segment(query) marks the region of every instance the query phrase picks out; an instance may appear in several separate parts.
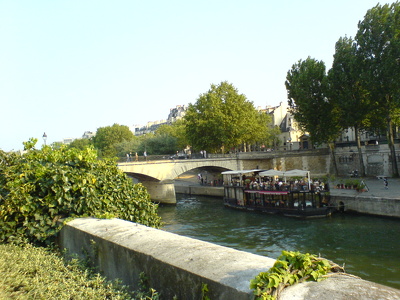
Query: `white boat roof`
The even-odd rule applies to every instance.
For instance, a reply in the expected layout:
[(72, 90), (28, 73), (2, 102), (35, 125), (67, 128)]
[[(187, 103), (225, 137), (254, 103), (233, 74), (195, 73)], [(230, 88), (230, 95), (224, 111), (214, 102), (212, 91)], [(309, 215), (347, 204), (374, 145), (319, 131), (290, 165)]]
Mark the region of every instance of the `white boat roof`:
[(264, 171), (259, 173), (260, 176), (279, 176), (288, 177), (292, 176), (296, 177), (299, 176), (306, 177), (309, 175), (309, 171), (307, 170), (301, 170), (297, 169), (285, 171), (280, 171), (271, 169), (271, 170)]
[(224, 175), (242, 175), (242, 174), (258, 172), (263, 171), (262, 169), (253, 169), (251, 170), (237, 170), (229, 171), (225, 171), (220, 174)]

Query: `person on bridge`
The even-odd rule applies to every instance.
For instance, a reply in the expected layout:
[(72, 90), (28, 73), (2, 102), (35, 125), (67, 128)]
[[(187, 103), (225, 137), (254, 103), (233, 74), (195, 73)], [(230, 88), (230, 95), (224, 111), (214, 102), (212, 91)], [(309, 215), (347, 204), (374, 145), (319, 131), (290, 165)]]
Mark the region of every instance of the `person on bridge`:
[(135, 156), (135, 160), (137, 163), (138, 159), (138, 153), (136, 151)]

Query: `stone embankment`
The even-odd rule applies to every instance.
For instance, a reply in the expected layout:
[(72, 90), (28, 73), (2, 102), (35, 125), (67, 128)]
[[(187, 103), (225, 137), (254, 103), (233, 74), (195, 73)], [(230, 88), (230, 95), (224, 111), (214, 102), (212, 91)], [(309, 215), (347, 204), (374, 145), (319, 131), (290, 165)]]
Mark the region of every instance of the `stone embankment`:
[[(209, 243), (117, 219), (103, 220), (88, 218), (81, 218), (68, 222), (61, 231), (59, 238), (59, 243), (62, 249), (66, 248), (70, 254), (74, 253), (84, 258), (90, 257), (99, 271), (110, 279), (118, 278), (133, 289), (138, 289), (139, 275), (143, 272), (148, 279), (149, 286), (161, 293), (161, 299), (171, 299), (175, 296), (179, 299), (201, 299), (203, 286), (207, 285), (208, 291), (206, 295), (211, 299), (230, 300), (253, 299), (252, 292), (249, 288), (250, 280), (260, 273), (268, 270), (275, 263), (273, 259)], [(296, 299), (316, 299), (320, 300), (343, 299), (400, 299), (400, 290), (395, 289), (346, 275), (336, 275), (320, 282), (302, 283), (286, 288), (280, 298), (281, 300)]]
[(389, 185), (386, 189), (383, 179), (373, 178), (362, 179), (366, 185), (366, 191), (361, 192), (351, 189), (343, 189), (332, 187), (331, 190), (331, 197), (342, 210), (346, 212), (352, 212), (373, 215), (379, 216), (400, 218), (400, 179), (388, 178)]

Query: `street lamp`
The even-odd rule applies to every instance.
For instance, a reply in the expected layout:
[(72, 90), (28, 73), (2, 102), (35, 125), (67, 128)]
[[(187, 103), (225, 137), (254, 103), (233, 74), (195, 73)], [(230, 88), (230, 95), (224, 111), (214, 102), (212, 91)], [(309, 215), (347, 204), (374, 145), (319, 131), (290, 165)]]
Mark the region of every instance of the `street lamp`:
[(43, 136), (42, 136), (44, 141), (44, 145), (46, 145), (47, 137), (46, 133), (44, 132)]

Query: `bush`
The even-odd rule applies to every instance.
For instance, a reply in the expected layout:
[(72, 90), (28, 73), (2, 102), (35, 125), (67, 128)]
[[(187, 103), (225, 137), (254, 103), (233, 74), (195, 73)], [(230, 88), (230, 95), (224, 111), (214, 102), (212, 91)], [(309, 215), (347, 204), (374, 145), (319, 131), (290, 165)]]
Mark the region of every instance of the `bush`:
[(62, 147), (53, 150), (50, 146), (45, 146), (40, 150), (34, 150), (35, 140), (24, 143), (27, 152), (22, 155), (0, 151), (0, 241), (23, 243), (31, 242), (40, 244), (50, 242), (60, 228), (58, 220), (64, 218), (83, 216), (108, 217), (115, 217), (157, 228), (161, 226), (161, 220), (157, 213), (157, 205), (152, 203), (146, 189), (140, 184), (134, 185), (130, 179), (121, 171), (117, 167), (114, 161), (97, 160), (96, 152), (91, 148), (81, 149)]

